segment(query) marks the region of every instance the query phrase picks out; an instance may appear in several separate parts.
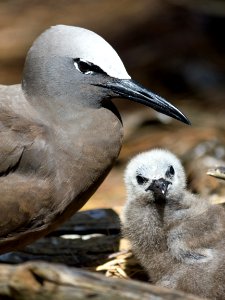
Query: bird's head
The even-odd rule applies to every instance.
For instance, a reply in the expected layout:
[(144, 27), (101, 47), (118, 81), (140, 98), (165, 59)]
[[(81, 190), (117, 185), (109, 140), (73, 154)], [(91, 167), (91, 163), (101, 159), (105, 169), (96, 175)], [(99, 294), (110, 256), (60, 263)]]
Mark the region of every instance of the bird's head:
[(174, 106), (159, 96), (156, 95), (131, 79), (126, 70), (120, 58), (114, 49), (101, 37), (95, 33), (84, 28), (62, 25), (58, 25), (50, 28), (40, 35), (33, 44), (29, 51), (25, 62), (22, 85), (29, 101), (38, 99), (40, 106), (40, 101), (47, 101), (46, 106), (53, 101), (58, 111), (69, 110), (73, 105), (84, 107), (92, 107), (96, 108), (101, 107), (103, 102), (109, 98), (120, 97), (129, 99), (151, 107), (157, 111), (189, 124), (189, 120)]
[(125, 172), (125, 183), (130, 199), (140, 199), (147, 203), (153, 203), (159, 204), (166, 203), (167, 200), (174, 201), (172, 200), (179, 201), (186, 186), (186, 180), (184, 170), (180, 162), (175, 155), (168, 151), (160, 149), (155, 149), (150, 151), (142, 153), (138, 155), (130, 161)]

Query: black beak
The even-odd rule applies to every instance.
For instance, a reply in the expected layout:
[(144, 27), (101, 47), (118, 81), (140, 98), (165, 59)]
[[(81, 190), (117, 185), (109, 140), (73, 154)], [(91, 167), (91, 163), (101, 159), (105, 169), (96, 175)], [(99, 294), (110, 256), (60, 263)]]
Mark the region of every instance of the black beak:
[(169, 184), (171, 184), (172, 183), (162, 178), (161, 178), (157, 180), (153, 180), (151, 184), (146, 190), (146, 191), (150, 190), (153, 191), (154, 194), (163, 198), (165, 198), (165, 194), (166, 195)]
[(117, 95), (123, 98), (127, 98), (134, 101), (145, 105), (154, 109), (159, 112), (174, 118), (187, 124), (191, 124), (187, 117), (180, 112), (177, 108), (164, 99), (148, 90), (135, 81), (127, 79), (115, 79), (110, 82), (105, 83), (104, 85), (98, 84), (97, 85), (107, 88), (113, 91)]

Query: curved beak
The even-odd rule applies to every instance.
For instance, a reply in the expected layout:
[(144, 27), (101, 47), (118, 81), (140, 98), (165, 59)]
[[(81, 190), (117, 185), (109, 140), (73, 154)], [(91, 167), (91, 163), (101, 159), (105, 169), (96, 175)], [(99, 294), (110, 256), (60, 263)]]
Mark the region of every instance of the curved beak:
[(113, 79), (112, 81), (102, 84), (95, 84), (111, 90), (118, 96), (129, 99), (136, 102), (140, 103), (152, 108), (157, 111), (178, 120), (190, 125), (191, 124), (187, 117), (178, 110), (177, 108), (161, 97), (153, 93), (138, 83), (133, 80), (129, 79)]

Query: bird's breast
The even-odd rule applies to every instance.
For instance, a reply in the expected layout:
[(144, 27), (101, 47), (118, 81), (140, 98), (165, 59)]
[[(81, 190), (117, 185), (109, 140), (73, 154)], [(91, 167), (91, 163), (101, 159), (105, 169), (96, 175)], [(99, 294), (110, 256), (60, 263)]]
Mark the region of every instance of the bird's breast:
[(59, 199), (61, 210), (70, 209), (74, 212), (81, 207), (96, 190), (109, 172), (120, 152), (123, 134), (123, 128), (120, 120), (116, 114), (105, 108), (99, 108), (101, 109), (89, 110), (84, 114), (77, 115), (76, 122), (70, 127), (60, 131), (55, 139), (58, 143), (57, 148), (58, 149), (56, 162), (57, 164), (57, 174), (56, 178), (58, 189), (57, 194), (59, 195)]

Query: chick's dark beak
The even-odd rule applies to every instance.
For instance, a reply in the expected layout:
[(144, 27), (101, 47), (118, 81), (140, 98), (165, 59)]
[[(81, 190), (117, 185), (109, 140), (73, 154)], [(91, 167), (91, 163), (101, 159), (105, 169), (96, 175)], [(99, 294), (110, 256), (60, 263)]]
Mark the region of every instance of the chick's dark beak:
[(165, 198), (169, 184), (171, 184), (172, 183), (168, 181), (163, 178), (161, 178), (157, 180), (153, 180), (150, 185), (146, 190), (146, 191), (150, 190), (153, 191), (154, 194), (163, 198)]
[(114, 78), (103, 85), (97, 84), (99, 86), (110, 89), (112, 91), (118, 96), (129, 99), (136, 102), (143, 104), (154, 109), (159, 112), (174, 118), (187, 124), (191, 124), (187, 117), (180, 112), (177, 108), (161, 97), (153, 93), (138, 83), (133, 80), (129, 79), (116, 79)]

